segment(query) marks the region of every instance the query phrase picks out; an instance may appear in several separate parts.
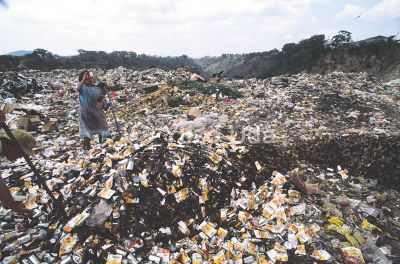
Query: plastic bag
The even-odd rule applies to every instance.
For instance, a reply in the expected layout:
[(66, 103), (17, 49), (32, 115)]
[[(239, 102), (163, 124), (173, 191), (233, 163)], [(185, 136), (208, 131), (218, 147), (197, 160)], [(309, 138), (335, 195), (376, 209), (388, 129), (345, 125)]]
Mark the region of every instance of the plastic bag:
[(102, 225), (111, 214), (113, 207), (102, 199), (99, 204), (98, 204), (94, 207), (92, 212), (88, 218), (87, 218), (86, 222), (88, 226), (93, 227), (97, 226)]

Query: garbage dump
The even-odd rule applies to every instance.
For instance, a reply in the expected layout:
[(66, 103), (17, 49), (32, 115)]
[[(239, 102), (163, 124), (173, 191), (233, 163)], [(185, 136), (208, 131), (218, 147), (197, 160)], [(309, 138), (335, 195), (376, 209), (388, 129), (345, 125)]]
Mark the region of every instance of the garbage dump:
[[(52, 72), (24, 71), (18, 73), (26, 79), (35, 79), (38, 86), (45, 87), (52, 83), (54, 88), (19, 94), (5, 94), (0, 109), (6, 113), (8, 126), (30, 131), (38, 142), (33, 163), (38, 168), (55, 197), (62, 197), (61, 210), (57, 210), (49, 196), (39, 184), (24, 160), (1, 161), (1, 173), (15, 200), (34, 212), (32, 219), (23, 219), (2, 206), (0, 212), (0, 260), (4, 263), (218, 263), (400, 263), (400, 172), (399, 107), (400, 87), (397, 83), (383, 84), (364, 73), (333, 73), (325, 75), (301, 74), (275, 77), (268, 79), (220, 80), (217, 86), (200, 78), (193, 78), (193, 73), (184, 69), (165, 71), (158, 69), (136, 71), (120, 68), (109, 70), (93, 69), (101, 82), (105, 82), (113, 90), (110, 95), (123, 136), (99, 142), (93, 140), (91, 151), (82, 151), (77, 121), (78, 96), (76, 89), (78, 70), (56, 70)], [(111, 112), (106, 113), (110, 128), (114, 130)], [(7, 91), (3, 76), (1, 91)], [(14, 73), (0, 73), (8, 77)], [(225, 92), (219, 93), (222, 86)]]
[(24, 95), (31, 93), (36, 93), (44, 89), (44, 87), (38, 85), (38, 84), (35, 78), (30, 79), (20, 74), (9, 72), (7, 73), (0, 73), (0, 79), (2, 79), (1, 88), (2, 86), (1, 96), (6, 98), (9, 97), (16, 97), (20, 98), (23, 94)]

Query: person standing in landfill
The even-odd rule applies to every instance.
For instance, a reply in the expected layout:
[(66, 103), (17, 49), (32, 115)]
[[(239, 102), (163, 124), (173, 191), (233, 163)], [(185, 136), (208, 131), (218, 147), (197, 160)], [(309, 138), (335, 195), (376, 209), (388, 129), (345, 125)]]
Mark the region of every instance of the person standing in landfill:
[(80, 137), (83, 141), (83, 149), (88, 151), (91, 147), (90, 141), (93, 135), (99, 135), (99, 141), (101, 142), (103, 138), (110, 137), (110, 132), (102, 109), (98, 106), (104, 99), (107, 92), (105, 88), (106, 87), (100, 88), (94, 85), (93, 80), (93, 73), (85, 70), (80, 73), (79, 78), (79, 83), (77, 89), (79, 93), (80, 108), (78, 114), (79, 131)]
[[(0, 199), (1, 203), (14, 212), (20, 215), (27, 217), (33, 213), (29, 210), (20, 206), (13, 198), (8, 187), (7, 188), (6, 184), (4, 180), (0, 175)], [(23, 156), (19, 150), (8, 137), (5, 133), (0, 133), (0, 155), (6, 157), (8, 160), (13, 161)], [(25, 131), (17, 129), (13, 131), (13, 134), (26, 154), (33, 156), (34, 155), (33, 148), (35, 144), (35, 140), (31, 134)], [(4, 123), (6, 119), (4, 113), (0, 111), (0, 123)]]

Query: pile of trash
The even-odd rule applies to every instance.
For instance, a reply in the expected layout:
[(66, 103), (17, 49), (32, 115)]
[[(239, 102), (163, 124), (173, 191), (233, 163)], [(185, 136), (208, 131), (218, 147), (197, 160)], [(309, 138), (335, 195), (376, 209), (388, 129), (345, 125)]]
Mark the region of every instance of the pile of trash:
[(0, 96), (5, 97), (16, 97), (20, 98), (23, 94), (24, 95), (31, 93), (36, 93), (43, 90), (45, 87), (39, 86), (35, 78), (29, 79), (24, 76), (24, 75), (11, 72), (6, 73), (0, 72), (0, 80), (3, 80), (0, 84), (2, 88)]
[(162, 86), (157, 88), (157, 90), (149, 94), (141, 99), (141, 103), (144, 108), (156, 108), (159, 110), (163, 110), (175, 107), (184, 106), (196, 106), (200, 105), (204, 103), (209, 104), (214, 103), (215, 99), (211, 97), (197, 92), (185, 91), (180, 90), (178, 87)]
[[(224, 86), (243, 95), (241, 99), (230, 95), (205, 94), (195, 89), (185, 89), (173, 84), (193, 80), (193, 73), (184, 69), (168, 72), (156, 69), (139, 72), (118, 68), (99, 76), (99, 80), (117, 88), (109, 96), (121, 127), (122, 138), (100, 142), (94, 138), (90, 152), (82, 152), (78, 133), (76, 80), (79, 70), (59, 70), (49, 73), (29, 71), (20, 74), (38, 80), (38, 85), (45, 87), (50, 81), (63, 83), (63, 93), (57, 88), (18, 97), (7, 95), (0, 107), (6, 114), (8, 126), (30, 130), (38, 142), (33, 162), (44, 177), (54, 196), (62, 201), (58, 208), (39, 184), (23, 159), (13, 162), (1, 161), (1, 174), (16, 200), (34, 212), (33, 219), (23, 219), (4, 208), (0, 208), (0, 260), (4, 263), (233, 263), (396, 263), (400, 261), (400, 197), (398, 188), (388, 187), (378, 182), (386, 177), (388, 182), (397, 182), (393, 177), (399, 177), (399, 85), (383, 85), (364, 74), (333, 73), (325, 76), (304, 74), (276, 77), (264, 80), (221, 80)], [(111, 130), (114, 124), (111, 113), (106, 113)], [(177, 96), (183, 100), (176, 104), (167, 103)]]
[(245, 99), (237, 100), (228, 99), (216, 108), (204, 108), (204, 112), (210, 112), (228, 116), (227, 128), (240, 136), (242, 140), (251, 143), (261, 143), (279, 149), (282, 153), (287, 152), (301, 159), (311, 161), (325, 166), (344, 165), (358, 175), (369, 175), (388, 185), (400, 185), (399, 159), (400, 125), (400, 104), (399, 85), (385, 85), (365, 74), (345, 73), (335, 72), (327, 75), (309, 74), (300, 74), (289, 76), (281, 76), (263, 80), (254, 79), (226, 81), (225, 85), (235, 87), (245, 95)]
[(213, 82), (207, 83), (205, 83), (197, 81), (193, 81), (189, 80), (191, 81), (184, 81), (178, 84), (178, 87), (181, 89), (188, 90), (192, 90), (200, 92), (204, 94), (211, 95), (215, 94), (218, 98), (220, 96), (224, 97), (228, 97), (233, 99), (242, 98), (243, 96), (239, 91), (232, 89), (227, 86), (220, 83)]
[[(0, 78), (1, 96), (4, 98), (11, 98), (15, 97), (19, 98), (24, 95), (47, 91), (55, 91), (64, 90), (64, 92), (72, 92), (76, 86), (78, 81), (78, 77), (81, 70), (73, 70), (59, 69), (48, 72), (43, 72), (31, 69), (18, 72), (0, 72)], [(164, 85), (186, 81), (193, 79), (197, 75), (187, 68), (182, 68), (172, 71), (165, 71), (160, 69), (154, 68), (143, 71), (138, 71), (119, 67), (119, 68), (107, 70), (99, 69), (87, 69), (95, 73), (96, 82), (105, 82), (111, 90), (134, 89), (146, 87), (150, 85)]]

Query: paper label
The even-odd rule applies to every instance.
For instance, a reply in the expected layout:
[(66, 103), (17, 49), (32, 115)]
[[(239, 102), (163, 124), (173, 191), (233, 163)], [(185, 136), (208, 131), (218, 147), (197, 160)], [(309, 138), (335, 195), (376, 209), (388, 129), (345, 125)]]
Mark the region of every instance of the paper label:
[(116, 254), (109, 254), (107, 258), (107, 260), (106, 264), (121, 264), (122, 262), (122, 255)]

